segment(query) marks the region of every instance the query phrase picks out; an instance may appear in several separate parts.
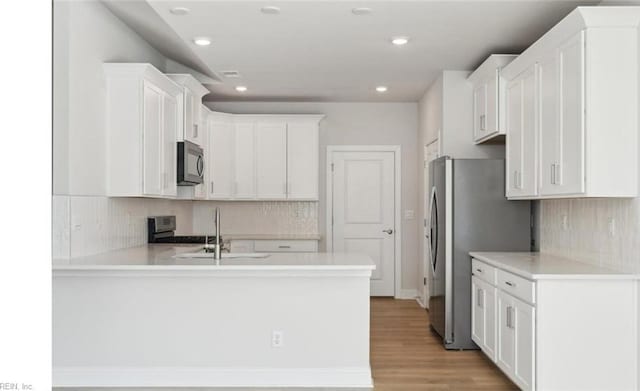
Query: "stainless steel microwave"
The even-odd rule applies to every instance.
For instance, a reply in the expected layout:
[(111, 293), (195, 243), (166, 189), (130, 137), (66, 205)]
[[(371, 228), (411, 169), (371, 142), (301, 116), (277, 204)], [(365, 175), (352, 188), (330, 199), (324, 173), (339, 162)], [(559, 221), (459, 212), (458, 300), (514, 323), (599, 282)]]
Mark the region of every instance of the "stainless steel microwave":
[(177, 184), (180, 186), (191, 186), (203, 183), (204, 167), (204, 162), (203, 149), (196, 144), (188, 141), (177, 142), (177, 155), (178, 159), (177, 164)]

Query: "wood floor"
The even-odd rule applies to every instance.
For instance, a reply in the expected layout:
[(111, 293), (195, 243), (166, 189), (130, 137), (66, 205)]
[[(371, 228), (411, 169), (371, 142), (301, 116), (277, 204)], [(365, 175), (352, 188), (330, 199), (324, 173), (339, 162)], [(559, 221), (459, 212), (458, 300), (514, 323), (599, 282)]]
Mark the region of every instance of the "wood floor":
[(475, 391), (519, 390), (516, 386), (512, 383), (479, 351), (448, 351), (444, 349), (440, 340), (428, 327), (428, 312), (423, 309), (413, 300), (396, 300), (389, 298), (371, 298), (371, 364), (376, 391), (430, 390)]

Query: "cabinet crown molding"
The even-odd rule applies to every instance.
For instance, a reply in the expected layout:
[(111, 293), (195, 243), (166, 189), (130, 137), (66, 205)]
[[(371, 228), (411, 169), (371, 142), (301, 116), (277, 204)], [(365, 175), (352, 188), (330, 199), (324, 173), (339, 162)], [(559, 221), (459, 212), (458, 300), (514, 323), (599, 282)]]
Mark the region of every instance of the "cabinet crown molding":
[(199, 99), (211, 92), (206, 88), (196, 79), (190, 74), (166, 74), (167, 78), (168, 77), (178, 84), (190, 89)]
[(104, 63), (103, 66), (106, 78), (120, 77), (118, 78), (127, 78), (138, 77), (142, 79), (147, 79), (153, 82), (161, 88), (167, 93), (173, 96), (176, 96), (182, 92), (182, 88), (150, 63)]
[(640, 6), (630, 6), (618, 7), (594, 6), (592, 7), (578, 7), (564, 18), (528, 48), (519, 56), (503, 68), (502, 74), (507, 80), (511, 80), (526, 69), (530, 64), (532, 58), (537, 58), (543, 56), (549, 47), (558, 47), (565, 41), (580, 31), (593, 28), (631, 28), (638, 29), (640, 25)]

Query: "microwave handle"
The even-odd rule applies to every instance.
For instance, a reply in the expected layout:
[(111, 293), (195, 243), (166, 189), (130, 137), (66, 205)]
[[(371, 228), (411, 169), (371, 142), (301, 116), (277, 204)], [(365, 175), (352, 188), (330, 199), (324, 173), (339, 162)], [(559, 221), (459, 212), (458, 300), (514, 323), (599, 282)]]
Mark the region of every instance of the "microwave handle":
[(204, 160), (202, 155), (199, 155), (198, 157), (196, 166), (197, 170), (199, 176), (202, 176), (204, 171)]

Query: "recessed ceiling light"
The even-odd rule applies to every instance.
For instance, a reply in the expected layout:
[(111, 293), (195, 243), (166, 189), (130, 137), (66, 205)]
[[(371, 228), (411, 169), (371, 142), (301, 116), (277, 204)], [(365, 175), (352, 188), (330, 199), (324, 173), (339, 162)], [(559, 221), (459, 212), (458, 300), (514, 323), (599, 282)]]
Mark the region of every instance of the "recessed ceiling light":
[(387, 91), (387, 87), (385, 86), (377, 86), (376, 89), (377, 92), (382, 93), (386, 92)]
[(372, 9), (368, 7), (357, 7), (355, 8), (354, 8), (350, 11), (355, 15), (368, 15), (372, 13)]
[(409, 37), (401, 36), (397, 37), (393, 37), (391, 40), (392, 44), (399, 46), (401, 46), (407, 44), (409, 41)]
[(193, 41), (194, 43), (199, 46), (207, 46), (211, 44), (211, 40), (209, 38), (205, 37), (197, 37), (193, 39)]
[(190, 9), (185, 7), (174, 7), (170, 9), (170, 13), (174, 15), (180, 15), (178, 16), (187, 15), (190, 11)]
[(247, 91), (247, 87), (245, 86), (236, 86), (235, 89), (236, 91), (241, 92), (245, 92)]
[(273, 15), (281, 13), (280, 12), (280, 8), (276, 6), (265, 6), (261, 8), (261, 12), (264, 14), (269, 14)]

